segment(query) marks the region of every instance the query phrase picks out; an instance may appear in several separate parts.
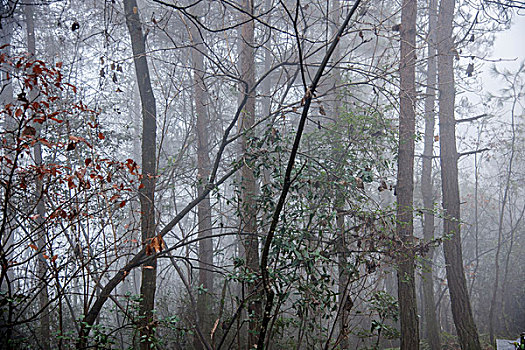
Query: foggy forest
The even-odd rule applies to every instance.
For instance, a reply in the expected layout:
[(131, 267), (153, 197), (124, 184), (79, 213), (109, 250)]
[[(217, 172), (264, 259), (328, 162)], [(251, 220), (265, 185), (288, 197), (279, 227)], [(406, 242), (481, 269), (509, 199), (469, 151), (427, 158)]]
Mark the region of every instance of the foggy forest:
[(505, 37), (510, 48), (523, 48), (525, 1), (515, 0), (0, 0), (0, 349), (215, 349), (498, 350), (525, 349), (525, 170), (525, 54), (511, 55), (497, 48)]

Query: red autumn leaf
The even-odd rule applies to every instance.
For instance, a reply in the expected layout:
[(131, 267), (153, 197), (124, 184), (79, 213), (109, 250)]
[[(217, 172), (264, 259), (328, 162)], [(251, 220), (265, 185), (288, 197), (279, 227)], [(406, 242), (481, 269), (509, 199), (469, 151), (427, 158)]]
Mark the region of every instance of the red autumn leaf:
[(112, 202), (119, 198), (120, 196), (119, 194), (115, 194), (110, 198), (110, 202)]
[(100, 140), (104, 140), (105, 138), (104, 134), (100, 132), (98, 133), (98, 137)]
[(92, 163), (92, 159), (90, 158), (86, 158), (85, 161), (85, 165), (88, 166)]
[(52, 117), (48, 118), (58, 123), (62, 123), (63, 121), (63, 120)]
[(41, 66), (39, 65), (35, 65), (33, 68), (33, 72), (38, 75), (42, 74), (42, 70), (43, 71)]
[(52, 262), (55, 262), (57, 260), (58, 256), (56, 255), (54, 255), (51, 259)]
[(43, 254), (44, 259), (49, 259), (49, 256), (45, 254)]
[(38, 249), (38, 247), (34, 244), (29, 244), (29, 247), (35, 250), (36, 252)]
[(57, 68), (62, 68), (63, 62), (57, 62), (56, 65)]
[(126, 201), (122, 201), (119, 205), (120, 208), (124, 207), (126, 205)]
[(66, 151), (70, 151), (75, 149), (76, 147), (76, 142), (72, 142), (68, 143), (66, 150)]
[(22, 108), (21, 110), (20, 108), (16, 110), (15, 115), (15, 116), (20, 117), (23, 113)]
[(138, 188), (141, 189), (145, 187), (146, 186), (142, 183), (141, 183)]

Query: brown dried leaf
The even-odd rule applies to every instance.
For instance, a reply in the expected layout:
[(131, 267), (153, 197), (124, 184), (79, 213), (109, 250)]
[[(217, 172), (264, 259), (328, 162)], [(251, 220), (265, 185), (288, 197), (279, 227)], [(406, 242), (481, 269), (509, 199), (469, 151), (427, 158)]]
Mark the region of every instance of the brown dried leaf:
[(146, 245), (145, 249), (147, 255), (151, 255), (154, 253), (159, 253), (165, 249), (166, 249), (166, 245), (164, 240), (163, 240), (162, 236), (159, 235), (152, 238), (150, 243)]
[(364, 184), (363, 180), (359, 177), (355, 177), (356, 183), (357, 188), (362, 189), (364, 189)]
[(28, 126), (26, 127), (25, 127), (22, 133), (22, 136), (34, 137), (36, 134), (36, 129), (34, 127)]

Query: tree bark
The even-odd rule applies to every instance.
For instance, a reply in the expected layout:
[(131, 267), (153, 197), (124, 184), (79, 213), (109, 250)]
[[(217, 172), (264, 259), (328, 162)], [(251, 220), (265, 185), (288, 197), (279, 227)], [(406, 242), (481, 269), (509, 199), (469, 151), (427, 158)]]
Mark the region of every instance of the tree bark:
[(414, 163), (415, 107), (416, 100), (415, 79), (416, 22), (417, 0), (404, 0), (402, 4), (401, 21), (400, 96), (399, 142), (397, 184), (397, 225), (396, 230), (398, 235), (405, 243), (406, 250), (401, 252), (398, 270), (398, 296), (400, 311), (401, 341), (400, 350), (414, 350), (419, 349), (419, 332), (415, 285), (413, 239), (413, 193), (414, 181), (413, 176)]
[[(244, 247), (247, 272), (259, 276), (260, 272), (259, 265), (259, 243), (257, 235), (255, 198), (256, 192), (256, 181), (255, 176), (251, 168), (245, 164), (241, 170), (241, 239)], [(242, 78), (241, 87), (244, 94), (248, 94), (255, 84), (255, 63), (254, 36), (254, 23), (251, 19), (254, 9), (253, 0), (243, 0), (241, 6), (244, 11), (241, 15), (241, 20), (246, 22), (240, 28), (239, 63), (240, 77)], [(254, 90), (248, 98), (240, 119), (240, 132), (244, 133), (241, 139), (241, 151), (245, 158), (249, 149), (250, 129), (254, 127), (255, 113), (255, 93)], [(257, 296), (250, 300), (248, 306), (249, 318), (248, 347), (252, 348), (257, 342), (257, 333), (262, 314), (261, 299)], [(252, 283), (249, 287), (250, 294), (255, 291), (256, 283)]]
[(446, 271), (453, 317), (460, 344), (463, 350), (477, 350), (481, 349), (477, 331), (473, 318), (464, 272), (461, 242), (460, 219), (460, 198), (459, 194), (457, 161), (458, 157), (456, 146), (454, 106), (455, 108), (455, 92), (453, 58), (454, 54), (454, 45), (452, 36), (455, 0), (441, 0), (439, 9), (438, 22), (440, 26), (438, 33), (438, 69), (439, 105), (440, 153), (444, 218), (444, 233), (445, 239), (443, 244), (446, 266)]
[[(425, 103), (425, 121), (424, 150), (422, 160), (421, 191), (423, 199), (424, 211), (423, 233), (425, 241), (429, 242), (434, 239), (434, 201), (432, 177), (432, 163), (435, 123), (436, 81), (437, 76), (436, 43), (437, 17), (437, 0), (429, 0), (429, 25), (428, 44), (427, 81)], [(423, 263), (422, 282), (423, 286), (423, 301), (425, 313), (425, 337), (429, 344), (431, 350), (441, 350), (439, 324), (436, 315), (434, 295), (433, 270), (432, 266), (434, 257), (434, 247), (431, 245)]]
[[(203, 193), (210, 176), (209, 139), (209, 118), (206, 105), (210, 102), (208, 91), (204, 81), (205, 73), (204, 57), (206, 48), (203, 44), (203, 38), (193, 23), (189, 25), (192, 45), (191, 55), (193, 74), (193, 81), (196, 121), (197, 146), (198, 196)], [(197, 207), (198, 214), (199, 244), (198, 250), (199, 268), (199, 288), (203, 288), (206, 292), (199, 292), (197, 298), (197, 317), (204, 336), (209, 338), (213, 323), (212, 301), (213, 287), (213, 274), (211, 270), (213, 266), (213, 241), (210, 237), (212, 233), (211, 208), (210, 198), (207, 194)], [(197, 350), (204, 348), (199, 338), (195, 337), (194, 345)]]
[[(156, 168), (156, 103), (152, 88), (147, 60), (146, 58), (145, 39), (142, 29), (136, 0), (123, 0), (126, 23), (130, 34), (136, 74), (142, 106), (142, 145), (141, 149), (142, 155), (142, 170), (141, 189), (139, 189), (139, 195), (141, 206), (141, 223), (142, 245), (149, 244), (155, 235), (155, 222), (154, 203)], [(156, 284), (156, 272), (157, 262), (154, 258), (147, 266), (143, 266), (140, 292), (141, 298), (139, 310), (141, 318), (139, 322), (142, 349), (150, 349), (152, 345), (152, 339), (154, 335), (153, 312), (155, 300)]]

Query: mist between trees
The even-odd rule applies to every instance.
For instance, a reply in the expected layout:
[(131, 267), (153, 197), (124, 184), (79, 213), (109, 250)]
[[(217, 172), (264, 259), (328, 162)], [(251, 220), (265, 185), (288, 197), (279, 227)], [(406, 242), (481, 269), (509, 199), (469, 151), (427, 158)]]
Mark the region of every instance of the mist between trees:
[[(0, 348), (21, 349), (493, 349), (497, 338), (516, 339), (525, 329), (525, 275), (523, 170), (525, 65), (513, 71), (504, 68), (492, 48), (495, 33), (504, 31), (525, 6), (521, 1), (404, 0), (400, 1), (173, 0), (9, 1), (0, 2), (1, 147), (0, 158)], [(489, 70), (500, 91), (487, 93), (481, 76)]]

